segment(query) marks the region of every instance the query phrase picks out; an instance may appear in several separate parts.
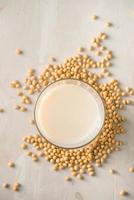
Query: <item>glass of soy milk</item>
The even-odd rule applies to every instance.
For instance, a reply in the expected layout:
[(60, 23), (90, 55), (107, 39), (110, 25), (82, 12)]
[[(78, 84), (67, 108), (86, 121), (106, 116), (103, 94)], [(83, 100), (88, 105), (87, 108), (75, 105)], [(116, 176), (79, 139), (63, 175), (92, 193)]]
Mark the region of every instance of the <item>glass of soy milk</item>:
[(60, 80), (53, 83), (49, 85), (42, 91), (37, 100), (35, 108), (35, 118), (36, 124), (40, 134), (47, 140), (51, 143), (57, 146), (64, 148), (78, 148), (83, 146), (93, 141), (99, 134), (103, 126), (104, 121), (105, 117), (105, 111), (104, 104), (102, 99), (95, 89), (91, 86), (79, 80), (73, 79), (63, 79), (65, 80)]

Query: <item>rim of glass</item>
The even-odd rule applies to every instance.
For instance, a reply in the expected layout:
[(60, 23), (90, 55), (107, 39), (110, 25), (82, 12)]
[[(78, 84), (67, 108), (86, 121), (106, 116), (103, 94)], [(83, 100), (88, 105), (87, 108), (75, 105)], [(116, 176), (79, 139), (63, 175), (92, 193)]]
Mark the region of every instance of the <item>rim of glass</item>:
[[(63, 78), (65, 79), (60, 79), (53, 82), (49, 84), (45, 87), (42, 90), (36, 100), (36, 101), (34, 109), (34, 118), (36, 127), (41, 137), (43, 137), (46, 141), (55, 146), (60, 148), (67, 149), (76, 149), (84, 147), (94, 142), (101, 135), (102, 129), (103, 129), (106, 116), (106, 108), (105, 103), (103, 99), (97, 90), (90, 84), (85, 82), (85, 81), (73, 78)], [(100, 129), (93, 139), (92, 139), (88, 141), (88, 140), (87, 138), (87, 142), (84, 143), (84, 144), (73, 147), (69, 147), (65, 146), (67, 147), (60, 145), (58, 145), (51, 141), (45, 136), (44, 135), (40, 129), (37, 122), (36, 117), (36, 111), (38, 103), (39, 100), (42, 94), (47, 89), (51, 86), (61, 81), (67, 81), (65, 80), (70, 81), (68, 80), (73, 81), (84, 83), (87, 87), (88, 87), (92, 88), (97, 94), (101, 100), (102, 101), (103, 109), (104, 114), (103, 119), (102, 125)]]

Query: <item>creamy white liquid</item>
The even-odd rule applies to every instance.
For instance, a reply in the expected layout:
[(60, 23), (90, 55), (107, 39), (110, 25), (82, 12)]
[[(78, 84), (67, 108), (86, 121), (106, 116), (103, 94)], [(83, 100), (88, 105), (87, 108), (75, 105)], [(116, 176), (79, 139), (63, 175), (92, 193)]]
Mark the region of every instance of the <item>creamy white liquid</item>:
[(94, 89), (90, 87), (86, 84), (82, 82), (74, 80), (62, 80), (55, 83), (49, 86), (43, 91), (38, 100), (35, 111), (35, 116), (37, 125), (42, 135), (51, 142), (58, 146), (65, 147), (77, 147), (85, 144), (95, 138), (102, 126), (104, 119), (104, 109), (102, 101), (100, 97)]

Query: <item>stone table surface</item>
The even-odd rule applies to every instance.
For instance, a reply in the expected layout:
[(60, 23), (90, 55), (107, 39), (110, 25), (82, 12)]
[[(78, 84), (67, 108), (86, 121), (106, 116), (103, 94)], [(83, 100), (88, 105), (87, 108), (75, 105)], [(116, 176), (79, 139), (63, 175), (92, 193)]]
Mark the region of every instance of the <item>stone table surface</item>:
[[(63, 178), (68, 171), (58, 173), (51, 170), (51, 165), (42, 160), (38, 163), (33, 163), (29, 158), (25, 156), (25, 152), (20, 149), (21, 139), (24, 136), (31, 133), (36, 133), (36, 129), (27, 122), (33, 116), (33, 107), (26, 113), (20, 113), (14, 110), (14, 106), (17, 102), (16, 91), (10, 89), (9, 86), (10, 81), (16, 79), (23, 80), (28, 68), (33, 67), (39, 72), (49, 61), (51, 56), (56, 57), (59, 62), (63, 62), (64, 58), (75, 54), (76, 50), (81, 46), (88, 47), (92, 37), (101, 31), (106, 31), (111, 37), (104, 43), (109, 46), (115, 54), (114, 65), (110, 70), (119, 81), (125, 86), (134, 86), (134, 0), (41, 0), (0, 0), (0, 106), (5, 107), (5, 113), (0, 114), (0, 185), (4, 182), (8, 182), (12, 184), (15, 180), (19, 180), (23, 186), (20, 192), (14, 193), (11, 189), (7, 190), (0, 187), (0, 200), (91, 200), (120, 200), (119, 191), (123, 189), (127, 190), (130, 194), (127, 198), (123, 196), (123, 200), (128, 199), (134, 200), (134, 174), (128, 173), (128, 168), (134, 165), (134, 109), (131, 105), (125, 112), (128, 119), (126, 126), (128, 134), (120, 138), (125, 141), (124, 150), (112, 154), (102, 168), (97, 169), (97, 176), (93, 177), (88, 177), (83, 181), (74, 181), (70, 183), (64, 181)], [(16, 169), (9, 169), (7, 166), (8, 159), (16, 162)], [(18, 56), (14, 53), (16, 48), (20, 48), (24, 51), (24, 55)], [(115, 25), (109, 29), (104, 26), (104, 21), (110, 21)], [(100, 15), (100, 19), (94, 22), (90, 19), (92, 14)], [(110, 175), (108, 171), (111, 167), (119, 172), (115, 175)]]

